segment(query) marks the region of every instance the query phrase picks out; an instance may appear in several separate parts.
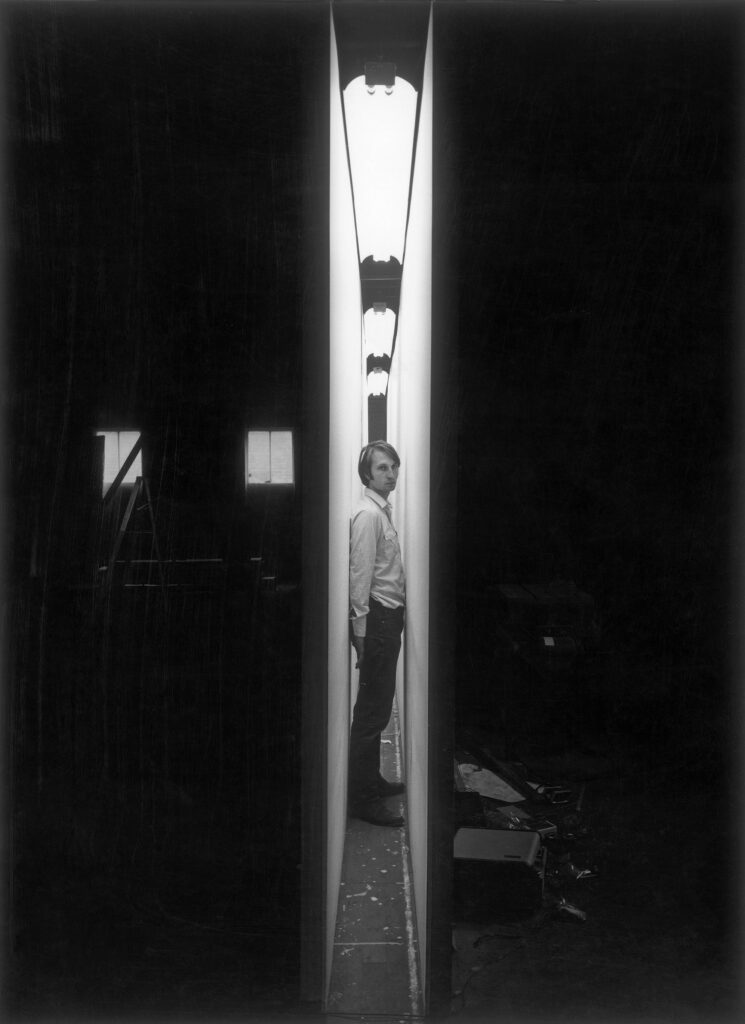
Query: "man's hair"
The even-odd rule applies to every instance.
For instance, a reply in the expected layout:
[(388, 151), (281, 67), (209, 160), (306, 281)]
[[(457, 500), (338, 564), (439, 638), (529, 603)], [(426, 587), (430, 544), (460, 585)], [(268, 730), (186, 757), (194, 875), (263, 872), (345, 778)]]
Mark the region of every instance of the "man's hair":
[(400, 459), (395, 449), (387, 442), (383, 440), (378, 440), (367, 445), (363, 448), (360, 454), (358, 464), (358, 473), (362, 482), (365, 486), (369, 485), (371, 478), (371, 471), (373, 455), (376, 450), (382, 451), (393, 463), (396, 467), (400, 465)]

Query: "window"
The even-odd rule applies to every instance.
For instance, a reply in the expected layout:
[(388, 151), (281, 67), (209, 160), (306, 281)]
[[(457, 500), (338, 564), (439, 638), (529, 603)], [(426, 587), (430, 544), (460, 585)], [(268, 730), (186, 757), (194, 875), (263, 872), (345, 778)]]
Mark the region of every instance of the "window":
[(249, 430), (247, 434), (245, 468), (247, 485), (270, 484), (294, 484), (293, 448), (292, 431), (271, 431)]
[[(140, 432), (134, 431), (98, 431), (97, 436), (104, 436), (104, 464), (102, 485), (104, 494), (113, 482), (134, 446), (140, 437)], [(142, 476), (142, 463), (141, 452), (139, 452), (127, 472), (122, 482), (124, 484), (133, 484), (138, 476)]]

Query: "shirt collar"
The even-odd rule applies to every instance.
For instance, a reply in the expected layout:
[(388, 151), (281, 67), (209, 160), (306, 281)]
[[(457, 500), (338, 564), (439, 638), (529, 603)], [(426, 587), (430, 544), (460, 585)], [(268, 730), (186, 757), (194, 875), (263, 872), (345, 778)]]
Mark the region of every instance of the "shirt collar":
[(371, 488), (366, 487), (364, 491), (365, 496), (371, 498), (381, 509), (392, 508), (389, 502)]

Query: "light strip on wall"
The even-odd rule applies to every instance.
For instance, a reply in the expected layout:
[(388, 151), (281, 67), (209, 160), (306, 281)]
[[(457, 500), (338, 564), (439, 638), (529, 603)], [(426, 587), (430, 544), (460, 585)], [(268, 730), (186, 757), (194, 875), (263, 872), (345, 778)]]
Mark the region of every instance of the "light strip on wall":
[(350, 166), (354, 192), (354, 201), (360, 262), (371, 256), (377, 261), (387, 261), (392, 257), (403, 263), (416, 118), (417, 92), (405, 79), (398, 77), (390, 94), (380, 86), (369, 92), (363, 75), (351, 80), (344, 91), (344, 110)]
[(371, 371), (367, 377), (367, 396), (385, 396), (388, 387), (389, 375), (386, 371), (376, 368)]
[(392, 352), (396, 325), (396, 316), (392, 309), (385, 308), (378, 310), (371, 308), (365, 311), (363, 319), (365, 356), (391, 356)]

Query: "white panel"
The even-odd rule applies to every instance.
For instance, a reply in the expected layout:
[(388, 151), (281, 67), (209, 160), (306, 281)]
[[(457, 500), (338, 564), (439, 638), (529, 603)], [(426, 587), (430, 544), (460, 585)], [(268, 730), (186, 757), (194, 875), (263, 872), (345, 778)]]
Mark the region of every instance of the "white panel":
[(270, 435), (270, 453), (271, 483), (276, 484), (290, 484), (294, 483), (293, 460), (293, 443), (291, 431), (272, 431)]
[(328, 736), (327, 786), (326, 963), (326, 993), (330, 976), (346, 824), (346, 799), (350, 702), (351, 647), (348, 635), (349, 595), (349, 530), (352, 507), (362, 491), (356, 468), (363, 435), (363, 398), (361, 289), (358, 268), (354, 216), (345, 141), (335, 36), (331, 21), (330, 126), (330, 300), (329, 503)]
[(269, 431), (259, 431), (249, 430), (247, 438), (247, 450), (246, 469), (247, 483), (251, 485), (269, 483), (271, 479), (270, 440)]
[(432, 27), (430, 18), (410, 214), (403, 274), (398, 339), (389, 389), (389, 419), (392, 429), (390, 437), (399, 439), (402, 468), (397, 493), (397, 516), (407, 577), (407, 608), (404, 654), (406, 729), (406, 765), (409, 832), (423, 988), (426, 982), (427, 886), (428, 722), (429, 559), (431, 308), (432, 180)]

